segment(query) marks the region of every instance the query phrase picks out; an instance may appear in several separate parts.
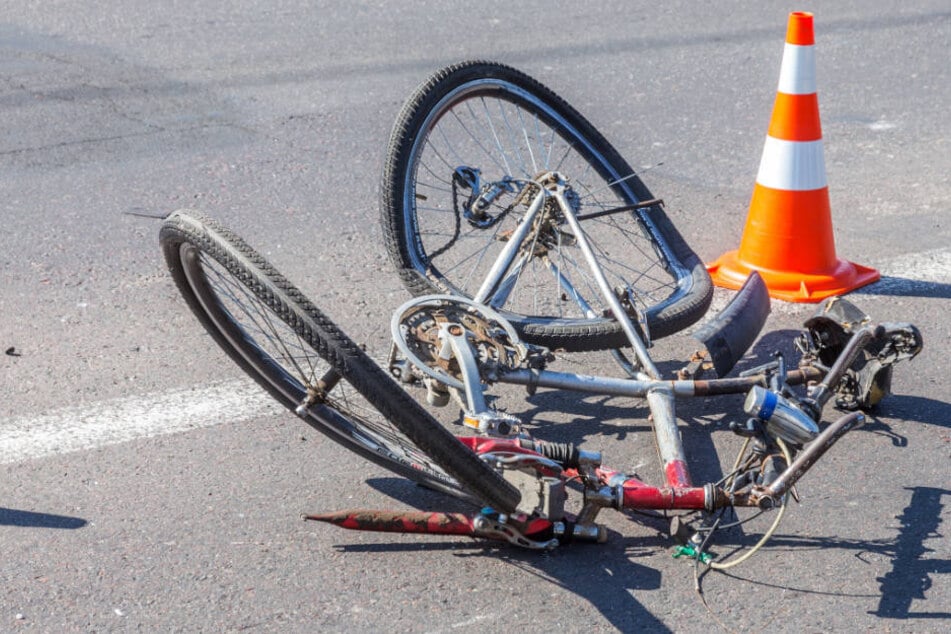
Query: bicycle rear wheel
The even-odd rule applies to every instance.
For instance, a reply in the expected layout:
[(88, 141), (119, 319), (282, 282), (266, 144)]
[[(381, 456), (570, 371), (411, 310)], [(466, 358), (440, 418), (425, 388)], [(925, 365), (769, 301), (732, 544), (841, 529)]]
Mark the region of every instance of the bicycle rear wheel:
[(167, 264), (182, 295), (205, 328), (230, 357), (277, 400), (303, 418), (313, 428), (374, 463), (427, 486), (511, 513), (519, 501), (519, 492), (454, 437), (405, 392), (322, 313), (245, 242), (218, 223), (195, 212), (180, 209), (165, 220), (159, 236)]
[[(654, 197), (622, 157), (588, 121), (558, 95), (522, 72), (497, 63), (474, 61), (443, 68), (421, 85), (401, 110), (392, 132), (383, 176), (381, 216), (387, 248), (405, 286), (414, 294), (451, 293), (473, 298), (526, 209), (523, 194), (538, 175), (554, 170), (568, 179), (576, 212), (610, 283), (635, 319), (641, 315), (653, 340), (689, 327), (705, 313), (712, 297), (712, 285), (704, 265), (677, 232), (659, 203), (638, 210), (629, 207)], [(623, 330), (613, 318), (568, 227), (554, 210), (545, 217), (505, 289), (487, 302), (504, 314), (526, 340), (553, 348), (588, 350), (627, 346)]]

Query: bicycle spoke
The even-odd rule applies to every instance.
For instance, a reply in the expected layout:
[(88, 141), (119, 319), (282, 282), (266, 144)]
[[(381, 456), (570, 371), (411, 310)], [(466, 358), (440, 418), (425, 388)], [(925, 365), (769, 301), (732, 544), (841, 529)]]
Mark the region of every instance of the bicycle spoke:
[[(202, 256), (206, 278), (218, 298), (227, 302), (221, 306), (242, 329), (250, 343), (272, 358), (293, 375), (305, 389), (317, 386), (319, 378), (325, 374), (327, 365), (312, 352), (300, 336), (283, 322), (275, 319), (273, 313), (245, 286), (238, 283), (212, 259)], [(421, 452), (398, 430), (385, 420), (374, 415), (375, 409), (369, 406), (362, 397), (343, 382), (338, 382), (330, 394), (326, 395), (324, 402), (335, 410), (347, 413), (351, 420), (361, 423), (363, 431), (355, 430), (351, 436), (364, 438), (361, 442), (377, 451), (384, 450), (391, 454), (397, 449), (397, 453), (410, 462), (435, 470), (440, 469), (427, 455)]]
[[(309, 374), (298, 364), (299, 358), (291, 353), (273, 321), (270, 311), (255, 310), (257, 318), (251, 312), (250, 306), (257, 307), (258, 301), (245, 286), (235, 284), (229, 274), (220, 270), (214, 261), (209, 262), (204, 257), (206, 270), (211, 270), (221, 285), (217, 290), (219, 296), (223, 295), (231, 299), (234, 304), (251, 322), (255, 326), (255, 330), (274, 346), (275, 350), (265, 352), (272, 354), (277, 351), (279, 356), (288, 362), (296, 370), (297, 375), (305, 386), (312, 386), (316, 381), (316, 372), (308, 356), (303, 355), (310, 369)], [(303, 351), (303, 343), (295, 333), (289, 333), (298, 341), (298, 347)], [(226, 310), (235, 317), (233, 308), (222, 306)], [(241, 293), (244, 301), (238, 297), (234, 289)], [(250, 337), (254, 342), (258, 341), (254, 337)], [(262, 319), (265, 325), (260, 324)]]
[[(508, 163), (507, 157), (494, 125), (486, 103), (484, 97), (480, 102), (486, 115), (486, 123), (487, 123), (492, 136), (504, 164), (504, 173), (511, 175), (512, 171)], [(475, 118), (474, 113), (473, 116)]]

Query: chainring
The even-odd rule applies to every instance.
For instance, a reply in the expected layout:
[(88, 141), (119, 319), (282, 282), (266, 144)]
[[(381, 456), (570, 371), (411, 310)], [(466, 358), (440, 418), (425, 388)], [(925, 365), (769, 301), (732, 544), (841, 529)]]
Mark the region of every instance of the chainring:
[(469, 343), (473, 348), (482, 382), (489, 383), (502, 371), (516, 368), (527, 358), (527, 350), (508, 321), (491, 309), (461, 297), (436, 295), (421, 297), (406, 303), (395, 312), (391, 325), (393, 341), (409, 362), (425, 374), (450, 387), (463, 388), (463, 377), (458, 362), (449, 355), (444, 355), (440, 332), (447, 324), (458, 324), (464, 328)]

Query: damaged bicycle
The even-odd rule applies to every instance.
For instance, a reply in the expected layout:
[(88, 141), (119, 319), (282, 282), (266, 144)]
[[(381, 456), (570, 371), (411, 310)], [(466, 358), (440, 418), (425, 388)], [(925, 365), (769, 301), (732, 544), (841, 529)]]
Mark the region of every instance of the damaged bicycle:
[[(348, 529), (466, 536), (505, 541), (520, 547), (545, 551), (573, 541), (604, 542), (609, 534), (598, 520), (603, 511), (670, 513), (671, 533), (682, 543), (680, 552), (716, 568), (737, 564), (761, 547), (775, 530), (803, 476), (889, 392), (894, 364), (918, 355), (923, 343), (918, 329), (910, 323), (876, 323), (848, 300), (836, 297), (824, 303), (793, 341), (799, 357), (794, 364), (779, 353), (749, 371), (729, 375), (763, 330), (771, 305), (763, 280), (754, 272), (728, 305), (691, 335), (699, 351), (671, 376), (663, 376), (650, 352), (654, 341), (683, 332), (707, 316), (713, 292), (708, 272), (634, 169), (580, 113), (545, 86), (514, 68), (491, 62), (465, 62), (439, 70), (415, 91), (399, 114), (389, 142), (382, 183), (381, 220), (386, 247), (404, 285), (414, 298), (397, 308), (391, 320), (392, 352), (382, 368), (242, 238), (199, 212), (179, 209), (164, 221), (159, 238), (171, 275), (190, 308), (220, 347), (250, 376), (307, 424), (365, 458), (397, 474), (470, 503), (472, 512), (351, 510), (307, 516)], [(663, 473), (660, 484), (605, 465), (601, 453), (532, 437), (520, 419), (493, 406), (491, 387), (503, 384), (645, 399)], [(744, 407), (728, 423), (743, 445), (731, 468), (717, 481), (695, 482), (685, 453), (675, 408), (679, 399), (745, 394)], [(756, 517), (768, 519), (759, 539), (730, 560), (710, 560), (709, 549), (719, 531)], [(600, 376), (554, 370), (560, 357), (595, 350), (610, 350), (618, 364), (618, 376)], [(439, 423), (420, 402), (460, 409), (458, 434)], [(824, 423), (825, 408), (832, 400), (845, 413)], [(577, 496), (576, 510), (569, 511), (569, 496)]]

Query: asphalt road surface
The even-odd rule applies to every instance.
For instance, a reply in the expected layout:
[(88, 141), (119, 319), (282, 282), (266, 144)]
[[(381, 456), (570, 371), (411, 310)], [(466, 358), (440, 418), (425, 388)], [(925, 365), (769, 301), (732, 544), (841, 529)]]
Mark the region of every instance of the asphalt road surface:
[[(951, 117), (951, 11), (943, 1), (802, 3), (510, 2), (76, 2), (4, 3), (0, 23), (0, 349), (0, 568), (0, 631), (590, 631), (946, 631), (951, 617), (951, 391), (946, 376), (951, 347)], [(843, 440), (800, 485), (801, 498), (767, 549), (734, 572), (703, 577), (706, 609), (695, 590), (692, 565), (673, 558), (664, 522), (609, 516), (610, 543), (537, 554), (475, 541), (348, 532), (300, 521), (300, 513), (354, 507), (452, 509), (454, 503), (397, 479), (318, 436), (267, 399), (216, 349), (177, 295), (157, 249), (158, 221), (141, 216), (187, 207), (201, 208), (243, 235), (376, 357), (387, 354), (389, 314), (407, 298), (386, 258), (377, 221), (378, 184), (389, 127), (409, 92), (438, 67), (465, 58), (491, 58), (520, 67), (553, 88), (589, 117), (643, 175), (695, 249), (707, 261), (738, 244), (773, 102), (789, 10), (815, 9), (819, 98), (838, 255), (881, 270), (883, 280), (851, 297), (877, 320), (915, 322), (925, 336), (925, 352), (895, 372), (894, 392), (866, 427)], [(503, 392), (504, 404), (541, 437), (564, 437), (605, 452), (607, 463), (657, 477), (657, 467), (644, 404), (636, 400)], [(740, 406), (738, 397), (689, 404), (678, 409), (689, 456), (711, 477), (737, 444), (725, 425)], [(778, 347), (814, 309), (776, 302), (758, 353)], [(561, 369), (617, 373), (606, 354), (564, 360)], [(671, 342), (656, 351), (677, 360), (683, 350)]]

